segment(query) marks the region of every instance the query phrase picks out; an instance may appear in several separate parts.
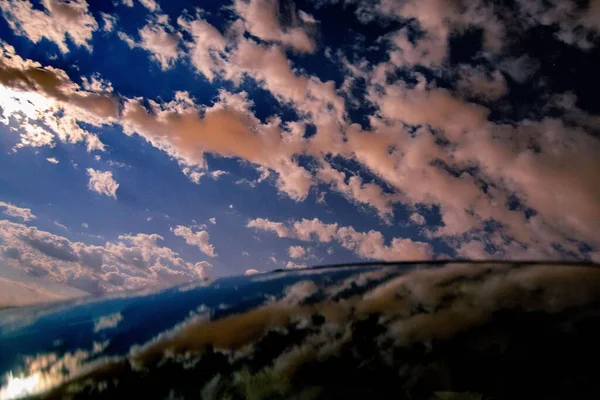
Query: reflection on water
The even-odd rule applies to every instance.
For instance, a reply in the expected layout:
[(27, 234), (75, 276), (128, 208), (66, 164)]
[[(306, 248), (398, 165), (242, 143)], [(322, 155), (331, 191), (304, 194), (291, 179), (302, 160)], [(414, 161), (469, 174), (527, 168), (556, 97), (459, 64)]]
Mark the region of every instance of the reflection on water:
[(7, 377), (7, 383), (4, 387), (0, 388), (0, 399), (15, 399), (38, 394), (52, 387), (53, 385), (52, 378), (45, 376), (43, 376), (41, 372), (36, 372), (31, 375), (16, 377), (10, 372)]
[(398, 265), (277, 273), (219, 280), (212, 285), (166, 291), (133, 298), (109, 299), (90, 304), (76, 305), (41, 314), (37, 320), (10, 330), (0, 329), (0, 373), (0, 399), (42, 394), (49, 398), (130, 397), (134, 398), (201, 397), (205, 399), (283, 399), (298, 396), (308, 399), (371, 397), (438, 398), (444, 393), (469, 392), (492, 399), (523, 397), (567, 398), (600, 393), (593, 381), (600, 371), (596, 361), (600, 356), (600, 269), (579, 265), (537, 265), (510, 263), (467, 264), (453, 262), (436, 269), (427, 265)]

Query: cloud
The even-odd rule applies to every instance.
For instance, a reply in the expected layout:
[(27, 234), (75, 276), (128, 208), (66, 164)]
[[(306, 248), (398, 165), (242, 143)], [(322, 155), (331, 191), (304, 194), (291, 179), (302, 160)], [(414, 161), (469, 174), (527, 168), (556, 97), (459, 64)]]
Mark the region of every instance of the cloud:
[(4, 208), (3, 213), (11, 217), (20, 219), (26, 222), (36, 219), (36, 217), (29, 208), (23, 208), (13, 205), (13, 204), (0, 201), (0, 208)]
[(195, 170), (189, 167), (183, 167), (182, 171), (190, 180), (192, 182), (198, 185), (201, 179), (205, 174), (206, 173), (196, 170)]
[(307, 264), (301, 264), (290, 261), (288, 261), (285, 267), (288, 269), (302, 269), (307, 267)]
[(290, 246), (289, 249), (288, 253), (291, 258), (302, 258), (304, 257), (306, 252), (304, 248), (301, 246)]
[(498, 69), (491, 72), (486, 72), (483, 67), (461, 66), (459, 70), (459, 77), (456, 85), (458, 90), (468, 96), (478, 98), (485, 101), (492, 101), (497, 100), (508, 93), (507, 84), (502, 74)]
[[(0, 121), (5, 124), (15, 123), (21, 136), (21, 142), (15, 146), (16, 149), (28, 146), (53, 146), (56, 139), (68, 143), (85, 143), (88, 151), (103, 150), (104, 146), (95, 134), (89, 132), (80, 126), (78, 122), (84, 122), (92, 126), (97, 127), (114, 122), (118, 114), (118, 105), (114, 98), (107, 94), (105, 90), (94, 90), (102, 88), (97, 84), (88, 86), (89, 90), (85, 90), (79, 85), (71, 81), (64, 71), (51, 67), (45, 67), (34, 61), (24, 59), (17, 55), (13, 47), (0, 41), (0, 93), (3, 99), (3, 104)], [(100, 81), (92, 77), (91, 83)], [(84, 84), (91, 81), (84, 79)]]
[(88, 189), (103, 195), (117, 199), (116, 192), (120, 185), (115, 181), (113, 177), (112, 172), (108, 171), (103, 172), (89, 168), (86, 170), (89, 177)]
[(47, 158), (45, 159), (50, 163), (54, 164), (58, 164), (59, 162), (56, 158), (52, 157)]
[[(123, 113), (120, 120), (127, 134), (135, 132), (144, 137), (154, 145), (176, 157), (188, 170), (193, 181), (198, 181), (202, 172), (191, 168), (205, 166), (203, 151), (229, 157), (234, 156), (251, 162), (265, 171), (274, 170), (277, 174), (276, 184), (280, 191), (299, 201), (305, 199), (314, 182), (310, 173), (294, 161), (293, 156), (303, 152), (302, 124), (287, 124), (283, 126), (279, 118), (272, 118), (262, 124), (251, 112), (251, 103), (244, 92), (236, 94), (222, 91), (217, 102), (210, 107), (195, 105), (189, 95), (183, 92), (177, 92), (173, 101), (161, 104), (151, 101), (152, 114), (137, 100), (125, 100)], [(335, 94), (333, 82), (323, 83), (317, 79), (297, 76), (292, 72), (284, 55), (275, 49), (269, 50), (265, 47), (242, 40), (242, 45), (233, 58), (243, 64), (265, 52), (272, 55), (277, 65), (270, 66), (264, 62), (257, 66), (229, 63), (230, 74), (237, 80), (244, 73), (252, 71), (260, 81), (266, 78), (266, 83), (283, 101), (296, 101), (304, 111), (321, 115), (329, 103), (338, 114), (343, 108), (343, 100)], [(100, 124), (115, 121), (106, 117), (114, 117), (118, 108), (114, 98), (105, 94), (99, 95), (76, 95), (65, 96), (58, 82), (69, 82), (66, 74), (59, 70), (49, 69), (49, 77), (58, 74), (60, 78), (43, 92), (45, 97), (64, 99), (69, 107), (85, 108), (85, 119), (79, 114), (59, 119), (53, 124), (60, 128), (66, 123), (61, 137), (70, 141), (90, 140), (97, 137), (86, 134), (77, 124), (78, 120)], [(307, 89), (307, 93), (291, 91), (286, 88), (297, 84)], [(101, 105), (105, 108), (96, 119), (97, 110), (88, 110), (87, 106)], [(279, 78), (270, 74), (270, 69), (283, 76), (283, 84), (278, 83)], [(216, 125), (220, 127), (219, 135), (212, 134)], [(24, 107), (25, 100), (20, 100), (20, 110)], [(53, 111), (51, 117), (56, 120), (58, 113)], [(251, 55), (253, 45), (258, 54)], [(27, 65), (27, 61), (22, 59), (21, 64)], [(207, 133), (196, 136), (198, 131)], [(94, 97), (93, 103), (86, 97)]]
[(204, 20), (199, 15), (195, 20), (191, 20), (181, 17), (177, 21), (180, 26), (191, 35), (193, 41), (184, 43), (188, 49), (188, 56), (192, 64), (198, 72), (204, 75), (209, 81), (213, 81), (217, 73), (221, 73), (226, 62), (224, 54), (227, 42), (224, 36), (215, 28)]
[[(279, 1), (273, 0), (235, 0), (233, 7), (236, 13), (243, 19), (246, 30), (255, 36), (265, 41), (279, 43), (298, 52), (311, 53), (316, 50), (316, 43), (309, 33), (309, 29), (312, 29), (316, 21), (309, 15), (301, 11), (298, 14), (292, 2), (285, 2), (290, 6), (285, 8), (281, 6)], [(288, 21), (288, 26), (283, 27), (279, 18), (284, 18)], [(282, 12), (286, 12), (286, 15), (281, 15)]]
[(354, 175), (349, 177), (344, 173), (333, 168), (327, 164), (317, 171), (317, 177), (321, 182), (331, 184), (332, 188), (345, 195), (348, 200), (361, 204), (366, 204), (376, 209), (379, 215), (384, 221), (389, 223), (393, 214), (393, 205), (400, 200), (399, 196), (395, 194), (385, 193), (379, 185), (372, 183), (363, 183), (361, 176)]
[[(337, 95), (334, 81), (322, 82), (317, 76), (308, 76), (293, 69), (285, 54), (278, 46), (261, 44), (251, 39), (245, 38), (236, 22), (231, 24), (224, 35), (198, 15), (193, 19), (181, 17), (177, 23), (192, 36), (192, 41), (187, 44), (192, 65), (211, 81), (217, 76), (239, 85), (245, 77), (251, 77), (268, 90), (283, 103), (292, 103), (303, 114), (308, 114), (323, 121), (323, 130), (327, 130), (329, 135), (333, 134), (330, 130), (338, 128), (334, 124), (338, 123), (345, 111), (343, 98)], [(235, 3), (250, 6), (261, 2), (253, 2), (247, 3), (241, 2)]]
[[(315, 186), (323, 184), (359, 205), (372, 207), (384, 222), (391, 222), (398, 203), (412, 211), (423, 206), (439, 209), (441, 224), (420, 231), (431, 239), (440, 238), (461, 254), (486, 254), (501, 257), (564, 258), (558, 248), (580, 257), (589, 257), (579, 248), (592, 247), (592, 255), (600, 245), (595, 234), (599, 200), (591, 171), (598, 170), (597, 139), (589, 135), (595, 118), (576, 107), (577, 100), (540, 100), (545, 117), (515, 121), (489, 117), (500, 110), (491, 103), (507, 100), (507, 78), (512, 86), (530, 79), (538, 66), (536, 59), (520, 54), (511, 54), (498, 42), (515, 34), (498, 26), (497, 10), (481, 2), (387, 1), (366, 5), (374, 18), (412, 19), (400, 30), (381, 40), (390, 46), (386, 60), (375, 64), (359, 59), (352, 65), (344, 55), (344, 71), (364, 81), (367, 100), (374, 109), (366, 124), (353, 124), (342, 95), (345, 89), (306, 73), (287, 57), (281, 42), (243, 33), (252, 18), (249, 14), (219, 31), (199, 16), (178, 18), (178, 26), (191, 35), (185, 46), (196, 69), (211, 80), (218, 77), (239, 86), (248, 77), (273, 94), (281, 106), (292, 107), (299, 119), (285, 122), (275, 116), (257, 118), (247, 93), (222, 91), (211, 105), (199, 105), (187, 92), (177, 92), (171, 101), (117, 98), (109, 85), (92, 76), (78, 85), (63, 71), (20, 58), (11, 47), (4, 44), (0, 82), (8, 100), (2, 110), (5, 124), (25, 115), (27, 124), (18, 122), (20, 135), (15, 151), (27, 146), (53, 146), (59, 141), (85, 143), (90, 151), (104, 148), (97, 136), (83, 129), (83, 123), (98, 127), (111, 122), (120, 122), (127, 134), (138, 134), (180, 162), (182, 171), (195, 183), (208, 171), (205, 154), (247, 160), (261, 175), (252, 184), (267, 180), (294, 200), (304, 201)], [(439, 64), (445, 62), (448, 38), (473, 26), (483, 28), (484, 44), (480, 66), (459, 66), (450, 77), (458, 80), (441, 86)], [(547, 8), (523, 7), (528, 24), (568, 19), (590, 29), (595, 6), (567, 10), (566, 15), (547, 15)], [(364, 254), (378, 254), (361, 243), (379, 243), (375, 236), (351, 234), (347, 245)], [(405, 82), (388, 79), (394, 71), (414, 63), (430, 67), (428, 74), (408, 70)], [(239, 2), (240, 15), (259, 5), (286, 29), (269, 2)], [(283, 224), (275, 232), (282, 237), (297, 237), (291, 226)], [(353, 163), (352, 169), (340, 169), (334, 158)], [(373, 247), (394, 254), (393, 244), (377, 244)], [(155, 15), (147, 25), (169, 23), (164, 17)], [(310, 22), (310, 17), (298, 12), (299, 26)], [(320, 233), (331, 242), (340, 227), (334, 227), (333, 233)], [(305, 138), (308, 127), (314, 126), (316, 134)], [(557, 116), (552, 107), (563, 109), (565, 117)], [(305, 155), (310, 159), (310, 166), (298, 160)], [(493, 233), (484, 229), (490, 223), (497, 227)], [(44, 116), (41, 123), (36, 122), (41, 109)], [(368, 181), (363, 171), (377, 177)], [(427, 254), (422, 247), (412, 254)], [(417, 26), (424, 32), (413, 37)], [(569, 198), (559, 193), (577, 193)], [(510, 206), (517, 198), (519, 207)], [(545, 196), (546, 191), (560, 195)]]
[(415, 212), (416, 213), (412, 213), (409, 219), (414, 223), (418, 225), (424, 225), (426, 222), (425, 218), (420, 214)]
[(117, 290), (156, 289), (182, 283), (209, 278), (211, 266), (208, 262), (189, 262), (182, 259), (177, 253), (166, 247), (160, 246), (158, 242), (163, 239), (160, 235), (154, 234), (120, 235), (117, 240), (100, 246), (81, 243), (28, 226), (7, 221), (0, 221), (0, 259), (8, 266), (36, 278), (68, 286), (90, 294), (96, 295)]
[(101, 16), (103, 21), (103, 31), (106, 32), (112, 32), (114, 29), (116, 25), (117, 21), (117, 17), (113, 15), (106, 13), (101, 12)]
[(538, 62), (527, 55), (523, 55), (519, 57), (508, 57), (502, 61), (498, 66), (505, 72), (513, 79), (517, 82), (521, 84), (525, 83), (527, 79), (531, 77), (539, 67)]
[(9, 306), (23, 306), (35, 304), (55, 302), (72, 298), (86, 296), (85, 292), (79, 290), (64, 284), (59, 284), (37, 278), (33, 278), (26, 276), (18, 276), (11, 279), (0, 276), (0, 307)]
[(218, 180), (220, 177), (228, 174), (228, 172), (221, 170), (217, 170), (210, 173), (210, 174), (213, 179)]
[(338, 224), (326, 224), (315, 218), (312, 220), (305, 219), (295, 222), (290, 226), (280, 222), (275, 222), (262, 218), (255, 218), (247, 223), (247, 228), (255, 228), (260, 230), (273, 231), (281, 238), (297, 238), (304, 241), (308, 241), (312, 240), (314, 234), (320, 242), (328, 242), (332, 240), (338, 228)]
[(184, 238), (187, 244), (198, 247), (203, 253), (211, 257), (216, 257), (214, 246), (209, 243), (210, 236), (207, 231), (200, 230), (202, 231), (193, 232), (191, 228), (179, 225), (171, 229), (174, 235)]
[(247, 269), (244, 274), (245, 275), (250, 276), (248, 275), (253, 275), (258, 274), (261, 272), (256, 269)]
[[(236, 156), (254, 163), (260, 167), (273, 170), (278, 173), (277, 185), (280, 190), (296, 200), (305, 199), (313, 183), (309, 172), (291, 159), (294, 154), (302, 152), (303, 144), (296, 127), (284, 127), (276, 118), (263, 125), (250, 111), (251, 105), (244, 92), (237, 94), (221, 92), (218, 102), (211, 107), (197, 107), (187, 95), (179, 91), (173, 101), (160, 105), (150, 101), (154, 109), (152, 115), (136, 100), (126, 100), (121, 121), (127, 133), (136, 132), (143, 136), (157, 147), (167, 151), (182, 161), (191, 172), (189, 177), (194, 181), (199, 181), (201, 172), (190, 168), (195, 165), (204, 166), (203, 150), (225, 156)], [(46, 82), (35, 76), (42, 84), (41, 88), (43, 96), (61, 100), (62, 110), (49, 110), (48, 120), (58, 131), (61, 139), (73, 142), (88, 140), (88, 149), (103, 148), (95, 136), (90, 135), (76, 124), (79, 119), (89, 123), (101, 124), (110, 122), (117, 110), (114, 98), (103, 94), (80, 94), (72, 89), (67, 92), (63, 87), (72, 88), (67, 76), (60, 70), (48, 69), (48, 77), (53, 79)], [(20, 68), (28, 68), (30, 61), (20, 59), (14, 53), (14, 49), (6, 47), (6, 54), (10, 59), (11, 68), (17, 60)], [(30, 99), (23, 99), (16, 110), (21, 111)], [(52, 136), (46, 133), (44, 144), (52, 145)], [(212, 134), (216, 125), (221, 128), (218, 136)], [(111, 89), (103, 85), (90, 85), (97, 89)], [(70, 111), (68, 116), (58, 117), (60, 111)], [(92, 107), (102, 106), (104, 109), (88, 109), (88, 105)], [(206, 132), (203, 136), (194, 134), (199, 130)], [(27, 128), (42, 131), (41, 127)], [(20, 84), (13, 80), (10, 85)]]
[(263, 230), (269, 230), (275, 232), (280, 238), (289, 237), (291, 233), (284, 223), (277, 222), (273, 222), (267, 219), (261, 218), (258, 218), (251, 220), (247, 223), (247, 227), (252, 228)]
[[(7, 88), (16, 91), (38, 93), (49, 99), (57, 101), (64, 107), (69, 106), (69, 111), (82, 118), (88, 116), (90, 124), (94, 122), (93, 117), (109, 119), (111, 123), (118, 113), (118, 106), (113, 98), (106, 96), (102, 93), (88, 92), (81, 90), (80, 86), (71, 81), (66, 73), (62, 70), (51, 67), (44, 67), (35, 61), (24, 59), (17, 55), (13, 47), (2, 42), (0, 48), (1, 52), (0, 65), (0, 83)], [(28, 109), (23, 109), (22, 112), (33, 119), (35, 115)], [(39, 103), (43, 101), (31, 95), (29, 100)], [(15, 97), (18, 93), (12, 93)], [(5, 116), (8, 110), (4, 110)]]
[(432, 258), (433, 254), (432, 246), (428, 243), (415, 241), (407, 238), (392, 238), (390, 245), (385, 245), (385, 239), (379, 231), (357, 232), (351, 227), (341, 227), (337, 233), (337, 239), (344, 248), (354, 251), (359, 257), (364, 258), (389, 261), (412, 260), (427, 260)]
[(388, 0), (361, 4), (356, 10), (360, 21), (367, 22), (376, 19), (382, 19), (387, 23), (391, 19), (402, 21), (401, 27), (383, 38), (390, 44), (387, 53), (390, 60), (378, 66), (390, 72), (396, 67), (407, 68), (419, 65), (432, 69), (436, 69), (448, 62), (450, 37), (454, 34), (461, 34), (472, 28), (481, 30), (483, 35), (483, 48), (487, 54), (498, 54), (503, 49), (505, 33), (505, 27), (501, 20), (495, 14), (493, 8), (482, 1), (461, 1), (449, 2), (441, 0), (410, 1)]
[[(332, 130), (337, 128), (334, 124), (343, 117), (345, 110), (344, 99), (336, 93), (334, 81), (323, 82), (317, 76), (308, 76), (294, 71), (290, 62), (283, 51), (279, 47), (262, 45), (248, 39), (240, 38), (236, 42), (237, 46), (229, 58), (226, 71), (226, 76), (230, 76), (233, 81), (240, 81), (244, 75), (250, 76), (254, 79), (283, 103), (290, 103), (294, 105), (297, 111), (303, 114), (311, 115), (315, 119), (322, 120), (324, 125), (322, 129)], [(334, 131), (327, 134), (333, 135)]]
[(54, 221), (53, 224), (60, 228), (65, 229), (63, 230), (68, 230), (67, 226), (56, 221)]
[(293, 222), (293, 232), (298, 239), (305, 241), (309, 241), (316, 237), (319, 242), (330, 242), (334, 237), (338, 228), (338, 223), (329, 224), (325, 223), (316, 218), (311, 220), (307, 219), (302, 219), (302, 220)]
[[(336, 224), (326, 224), (317, 219), (296, 221), (291, 224), (278, 223), (259, 218), (248, 222), (247, 227), (276, 232), (279, 237), (292, 238), (309, 242), (315, 238), (322, 243), (327, 243), (335, 239), (342, 247), (352, 251), (361, 258), (391, 261), (430, 259), (433, 255), (433, 250), (430, 244), (416, 241), (406, 238), (393, 238), (390, 244), (386, 245), (384, 236), (379, 231), (358, 232), (352, 227), (340, 227)], [(290, 256), (292, 256), (292, 248), (290, 248)]]
[(139, 0), (141, 4), (149, 10), (149, 11), (154, 12), (160, 10), (160, 7), (158, 3), (154, 0)]
[(600, 7), (596, 1), (590, 1), (585, 6), (580, 5), (573, 1), (562, 2), (552, 1), (548, 3), (528, 0), (520, 0), (518, 4), (519, 15), (522, 25), (529, 28), (538, 25), (553, 26), (557, 28), (555, 35), (556, 38), (568, 44), (587, 50), (594, 46), (594, 40), (591, 38), (597, 38), (600, 31), (600, 25), (597, 18), (600, 13)]
[(456, 98), (447, 90), (440, 88), (427, 88), (425, 82), (421, 81), (416, 87), (410, 88), (400, 83), (387, 86), (383, 94), (373, 94), (371, 98), (378, 106), (383, 116), (387, 119), (401, 121), (410, 125), (428, 125), (435, 129), (444, 129), (447, 134), (453, 137), (467, 130), (473, 131), (480, 129), (486, 124), (489, 111), (485, 108), (474, 103), (468, 103)]
[(214, 218), (209, 218), (209, 219), (208, 221), (212, 224), (216, 224), (216, 218), (212, 217)]
[(29, 0), (8, 0), (2, 2), (0, 6), (7, 21), (12, 30), (18, 35), (25, 36), (34, 43), (38, 43), (41, 39), (45, 38), (55, 43), (62, 53), (68, 53), (67, 37), (77, 46), (83, 47), (90, 51), (92, 50), (91, 42), (93, 32), (98, 29), (98, 24), (88, 9), (88, 3), (84, 0), (75, 0), (67, 2), (62, 0), (42, 0), (43, 10), (36, 9)]
[(125, 103), (122, 120), (126, 132), (140, 134), (158, 148), (164, 149), (187, 165), (204, 165), (203, 153), (208, 152), (227, 157), (237, 157), (275, 170), (279, 175), (278, 185), (281, 191), (298, 200), (305, 198), (312, 183), (310, 173), (292, 161), (292, 155), (300, 151), (302, 146), (301, 139), (291, 135), (281, 126), (279, 120), (272, 120), (263, 125), (249, 110), (250, 104), (244, 91), (237, 94), (221, 91), (218, 102), (210, 107), (198, 107), (187, 98), (180, 96), (170, 103), (160, 105), (152, 102), (154, 114), (150, 114), (138, 101), (130, 100)]
[(55, 146), (54, 135), (43, 128), (38, 126), (24, 125), (26, 126), (22, 126), (23, 130), (21, 134), (19, 143), (14, 146), (13, 151), (15, 151), (18, 149), (26, 147), (45, 147), (43, 146), (53, 147)]
[(130, 48), (141, 48), (147, 51), (151, 54), (151, 59), (159, 63), (162, 70), (167, 70), (174, 66), (175, 62), (181, 57), (181, 53), (179, 49), (179, 36), (168, 22), (168, 17), (161, 15), (155, 21), (151, 21), (145, 26), (138, 31), (139, 41), (136, 41), (122, 32), (118, 32), (119, 38), (126, 42)]
[[(413, 88), (391, 84), (395, 89), (374, 95), (386, 119), (397, 120), (401, 123), (371, 118), (371, 128), (367, 133), (355, 125), (346, 131), (349, 146), (360, 163), (399, 192), (401, 202), (408, 205), (425, 204), (439, 206), (443, 227), (434, 230), (433, 236), (444, 238), (455, 248), (459, 248), (458, 241), (448, 240), (478, 231), (482, 240), (500, 251), (492, 254), (497, 257), (560, 258), (552, 243), (560, 243), (578, 253), (565, 239), (566, 231), (584, 241), (595, 242), (591, 235), (589, 221), (595, 220), (599, 202), (591, 188), (591, 175), (584, 171), (591, 171), (598, 162), (598, 158), (587, 151), (599, 145), (597, 141), (580, 129), (567, 127), (557, 120), (548, 118), (540, 122), (523, 121), (516, 126), (495, 124), (485, 120), (488, 110), (450, 95), (448, 91), (420, 84)], [(524, 211), (508, 208), (509, 198), (515, 193), (524, 204), (541, 213), (534, 218), (526, 218)], [(545, 192), (556, 191), (582, 194), (571, 198), (578, 206), (568, 204), (562, 196), (549, 198), (540, 194)], [(500, 222), (500, 231), (496, 235), (482, 234), (484, 220)], [(559, 217), (558, 211), (561, 203), (570, 210), (569, 218)], [(527, 148), (532, 141), (541, 146), (541, 152), (533, 153)], [(494, 186), (493, 190), (483, 191), (481, 182)], [(432, 103), (418, 105), (421, 99), (434, 99)], [(558, 146), (566, 151), (551, 152), (552, 146)], [(569, 151), (577, 148), (580, 156), (576, 158)], [(405, 124), (415, 125), (414, 130), (407, 130)], [(570, 176), (569, 181), (558, 182), (565, 176)], [(583, 225), (584, 219), (588, 221), (587, 227)], [(438, 138), (448, 141), (447, 145)]]
[(119, 323), (124, 319), (121, 313), (118, 312), (116, 313), (100, 317), (94, 322), (94, 332), (98, 332), (102, 330), (111, 329), (116, 328)]

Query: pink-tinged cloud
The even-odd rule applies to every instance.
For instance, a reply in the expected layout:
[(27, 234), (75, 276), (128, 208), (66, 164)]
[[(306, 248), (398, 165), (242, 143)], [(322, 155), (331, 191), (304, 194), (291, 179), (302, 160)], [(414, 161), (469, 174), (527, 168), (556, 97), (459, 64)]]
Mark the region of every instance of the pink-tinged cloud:
[(298, 52), (311, 53), (316, 50), (316, 44), (308, 30), (313, 30), (316, 21), (305, 13), (297, 14), (292, 2), (291, 12), (286, 17), (291, 21), (290, 26), (284, 27), (280, 20), (280, 14), (281, 10), (279, 1), (273, 0), (234, 0), (234, 11), (244, 20), (245, 29), (253, 35), (265, 41), (279, 43)]
[(36, 9), (29, 0), (6, 0), (0, 3), (0, 8), (13, 31), (19, 35), (24, 36), (36, 44), (43, 38), (53, 41), (62, 53), (68, 53), (67, 37), (77, 46), (85, 47), (89, 52), (92, 50), (91, 41), (93, 32), (98, 29), (98, 25), (93, 16), (89, 11), (87, 2), (83, 0), (64, 1), (60, 0), (42, 0), (43, 10)]
[[(390, 261), (431, 259), (434, 254), (430, 244), (416, 241), (406, 238), (393, 238), (389, 245), (385, 243), (385, 239), (379, 231), (359, 232), (352, 227), (340, 227), (336, 224), (327, 224), (317, 219), (296, 221), (288, 224), (275, 222), (264, 219), (257, 219), (248, 221), (247, 227), (262, 230), (275, 232), (280, 237), (291, 238), (304, 241), (310, 241), (315, 240), (321, 243), (327, 243), (335, 240), (343, 247), (353, 252), (361, 258)], [(295, 253), (295, 249), (290, 248), (290, 256)]]
[(171, 229), (174, 235), (181, 237), (185, 240), (187, 244), (197, 247), (205, 254), (210, 257), (216, 257), (214, 246), (210, 242), (210, 236), (207, 231), (201, 230), (195, 232), (189, 227), (180, 225)]

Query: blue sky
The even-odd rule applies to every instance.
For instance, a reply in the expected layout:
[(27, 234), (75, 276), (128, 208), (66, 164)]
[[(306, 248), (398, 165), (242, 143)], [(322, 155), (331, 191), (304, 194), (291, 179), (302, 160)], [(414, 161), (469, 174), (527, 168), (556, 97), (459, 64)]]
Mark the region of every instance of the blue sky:
[[(406, 260), (439, 258), (600, 259), (600, 192), (597, 181), (600, 127), (593, 66), (599, 61), (596, 1), (586, 7), (572, 3), (561, 16), (550, 6), (527, 0), (505, 10), (483, 1), (454, 5), (436, 0), (380, 2), (237, 0), (232, 3), (146, 0), (119, 1), (5, 0), (0, 5), (2, 123), (0, 129), (0, 224), (0, 287), (13, 288), (0, 303), (10, 305), (131, 289), (155, 289), (178, 283), (256, 271), (365, 260)], [(506, 24), (508, 16), (522, 22), (518, 27)]]

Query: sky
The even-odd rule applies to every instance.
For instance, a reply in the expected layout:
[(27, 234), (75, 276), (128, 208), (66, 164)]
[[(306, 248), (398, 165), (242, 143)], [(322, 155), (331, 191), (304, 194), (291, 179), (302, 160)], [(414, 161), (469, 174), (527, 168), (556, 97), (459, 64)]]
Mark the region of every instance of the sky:
[(282, 1), (273, 0), (195, 1), (119, 0), (0, 0), (0, 301), (0, 305), (16, 305), (133, 290), (154, 290), (187, 282), (280, 269), (369, 260), (479, 259), (600, 260), (600, 113), (598, 68), (600, 64), (600, 1), (561, 1), (331, 0)]

